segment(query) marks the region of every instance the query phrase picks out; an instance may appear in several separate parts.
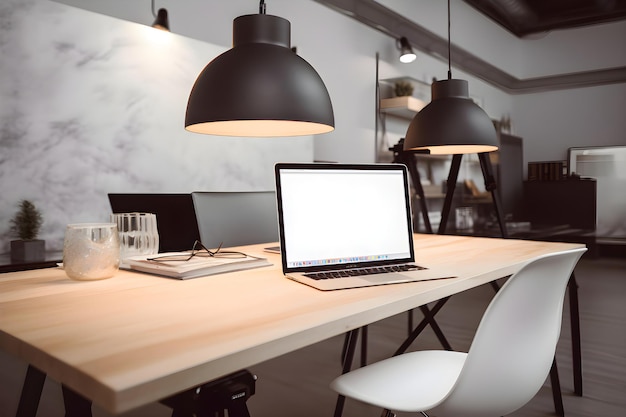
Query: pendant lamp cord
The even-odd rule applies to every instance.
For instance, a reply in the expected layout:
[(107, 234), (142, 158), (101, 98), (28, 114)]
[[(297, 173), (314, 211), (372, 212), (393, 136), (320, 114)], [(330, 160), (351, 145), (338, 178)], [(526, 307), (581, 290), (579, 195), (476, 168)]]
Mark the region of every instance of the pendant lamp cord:
[(450, 4), (450, 0), (448, 0), (448, 80), (452, 79), (451, 68), (451, 23)]
[(266, 6), (264, 0), (260, 0), (259, 9), (259, 14), (266, 14)]

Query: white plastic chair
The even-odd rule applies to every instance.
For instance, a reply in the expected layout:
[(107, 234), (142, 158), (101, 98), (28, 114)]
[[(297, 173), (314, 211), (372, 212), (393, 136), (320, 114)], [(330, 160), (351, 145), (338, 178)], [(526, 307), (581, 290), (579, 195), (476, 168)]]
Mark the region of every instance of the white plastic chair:
[(498, 417), (514, 412), (532, 399), (544, 383), (551, 367), (560, 333), (564, 297), (567, 284), (574, 267), (586, 249), (576, 249), (539, 257), (527, 263), (503, 285), (489, 305), (482, 318), (468, 353), (449, 351), (420, 351), (403, 354), (360, 368), (336, 378), (330, 387), (341, 395), (384, 408), (383, 415), (393, 416), (392, 411), (430, 413), (438, 417)]

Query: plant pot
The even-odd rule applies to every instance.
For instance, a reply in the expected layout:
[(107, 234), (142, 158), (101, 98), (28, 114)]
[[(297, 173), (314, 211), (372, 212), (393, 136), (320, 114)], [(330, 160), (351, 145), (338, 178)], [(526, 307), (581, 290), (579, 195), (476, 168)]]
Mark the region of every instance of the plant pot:
[(15, 240), (10, 242), (11, 246), (11, 261), (23, 261), (27, 262), (32, 261), (41, 261), (45, 260), (45, 240), (34, 239), (32, 240)]

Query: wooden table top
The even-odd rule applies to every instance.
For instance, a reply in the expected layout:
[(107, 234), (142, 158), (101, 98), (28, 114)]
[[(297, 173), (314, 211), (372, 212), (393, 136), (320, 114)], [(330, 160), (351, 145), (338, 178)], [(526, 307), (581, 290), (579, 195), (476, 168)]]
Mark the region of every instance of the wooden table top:
[(120, 270), (113, 278), (100, 281), (84, 282), (72, 281), (58, 268), (0, 274), (0, 348), (29, 363), (112, 413), (123, 412), (336, 335), (514, 273), (525, 262), (541, 255), (584, 246), (579, 244), (417, 234), (415, 238), (416, 262), (425, 266), (443, 266), (458, 273), (458, 278), (327, 292), (319, 291), (285, 278), (281, 273), (280, 256), (261, 251), (267, 244), (242, 247), (237, 249), (267, 257), (274, 266), (182, 281)]

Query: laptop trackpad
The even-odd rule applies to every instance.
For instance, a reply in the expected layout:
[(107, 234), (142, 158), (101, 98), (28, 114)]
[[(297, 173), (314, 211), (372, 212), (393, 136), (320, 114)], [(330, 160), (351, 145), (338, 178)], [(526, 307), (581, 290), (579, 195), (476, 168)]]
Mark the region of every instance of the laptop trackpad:
[(374, 284), (387, 284), (400, 283), (410, 281), (416, 279), (409, 276), (404, 275), (407, 273), (382, 273), (380, 274), (366, 275), (358, 277), (360, 279), (366, 282)]
[(429, 269), (424, 269), (422, 270), (408, 271), (370, 275), (359, 277), (365, 281), (373, 284), (380, 283), (398, 283), (420, 281), (435, 280), (440, 279), (453, 278), (456, 276), (441, 271), (437, 272)]

